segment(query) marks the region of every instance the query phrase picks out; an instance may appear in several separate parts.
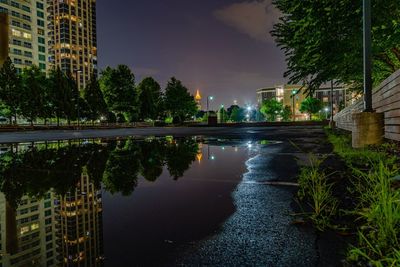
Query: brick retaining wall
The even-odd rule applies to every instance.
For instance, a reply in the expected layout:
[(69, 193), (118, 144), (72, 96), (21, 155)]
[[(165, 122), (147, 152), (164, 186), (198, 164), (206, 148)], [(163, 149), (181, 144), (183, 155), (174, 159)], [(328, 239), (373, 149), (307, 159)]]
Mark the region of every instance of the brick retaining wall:
[[(393, 140), (400, 141), (400, 70), (398, 70), (384, 81), (373, 92), (373, 107), (376, 112), (384, 113), (385, 117), (385, 138)], [(345, 130), (352, 131), (354, 126), (352, 115), (354, 113), (361, 112), (363, 109), (363, 98), (352, 105), (346, 108), (340, 112), (334, 117), (337, 127)]]

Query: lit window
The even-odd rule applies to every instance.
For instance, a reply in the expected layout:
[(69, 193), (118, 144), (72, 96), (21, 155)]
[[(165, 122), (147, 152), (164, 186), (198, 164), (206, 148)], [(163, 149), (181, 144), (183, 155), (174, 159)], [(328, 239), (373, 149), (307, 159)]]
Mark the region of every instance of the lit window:
[(29, 232), (29, 226), (24, 226), (26, 227), (22, 227), (20, 230), (20, 234), (22, 235), (28, 232)]
[(14, 29), (12, 29), (12, 35), (17, 37), (21, 37), (22, 35), (23, 34), (19, 31)]
[(27, 39), (32, 39), (32, 35), (28, 33), (23, 33), (23, 37)]
[(39, 227), (39, 223), (35, 223), (31, 225), (31, 229), (32, 231), (38, 229)]

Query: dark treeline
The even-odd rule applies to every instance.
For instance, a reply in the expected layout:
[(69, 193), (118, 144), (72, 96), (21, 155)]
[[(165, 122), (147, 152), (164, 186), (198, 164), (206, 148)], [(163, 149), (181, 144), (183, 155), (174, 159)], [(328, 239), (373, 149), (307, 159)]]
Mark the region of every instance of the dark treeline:
[(125, 195), (131, 195), (137, 185), (140, 176), (149, 181), (156, 181), (166, 165), (172, 179), (177, 179), (183, 176), (195, 159), (199, 148), (197, 142), (192, 139), (179, 139), (175, 140), (157, 139), (142, 141), (128, 139), (99, 144), (95, 143), (79, 144), (52, 143), (48, 145), (44, 144), (36, 145), (22, 152), (8, 151), (0, 156), (0, 189), (5, 195), (8, 202), (16, 208), (24, 195), (41, 199), (49, 190), (53, 190), (61, 196), (75, 189), (76, 185), (80, 182), (82, 173), (86, 173), (97, 188), (103, 185), (104, 189), (113, 194), (118, 193)]
[(17, 124), (17, 118), (24, 118), (33, 125), (38, 119), (43, 120), (46, 125), (50, 119), (56, 119), (59, 126), (61, 120), (65, 120), (69, 125), (73, 121), (81, 120), (93, 122), (100, 121), (114, 123), (132, 122), (148, 120), (163, 120), (168, 117), (179, 123), (194, 116), (197, 111), (195, 100), (186, 87), (177, 79), (171, 78), (164, 91), (154, 78), (147, 77), (138, 84), (135, 83), (135, 77), (131, 70), (126, 65), (120, 65), (115, 68), (109, 67), (102, 71), (99, 79), (94, 75), (85, 88), (78, 88), (78, 84), (75, 79), (80, 73), (64, 73), (58, 68), (51, 70), (47, 77), (36, 65), (25, 69), (18, 75), (11, 60), (9, 58), (0, 69), (0, 116), (9, 120), (10, 124)]

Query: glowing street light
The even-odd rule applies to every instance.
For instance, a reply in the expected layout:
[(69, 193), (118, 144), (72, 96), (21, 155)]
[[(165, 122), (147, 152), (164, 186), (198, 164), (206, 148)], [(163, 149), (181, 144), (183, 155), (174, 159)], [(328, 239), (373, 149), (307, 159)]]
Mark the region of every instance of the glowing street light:
[(209, 114), (209, 102), (214, 100), (214, 96), (208, 96), (207, 99), (207, 114)]
[(329, 108), (327, 107), (326, 106), (324, 110), (326, 114), (326, 119), (328, 119), (328, 116)]

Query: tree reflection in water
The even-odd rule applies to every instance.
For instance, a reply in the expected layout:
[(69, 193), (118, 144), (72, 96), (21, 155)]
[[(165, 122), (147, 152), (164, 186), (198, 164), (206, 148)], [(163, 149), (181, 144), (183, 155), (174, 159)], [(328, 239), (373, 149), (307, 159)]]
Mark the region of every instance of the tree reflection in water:
[(172, 178), (177, 179), (183, 176), (195, 159), (199, 149), (198, 143), (193, 139), (177, 139), (173, 140), (151, 138), (141, 141), (131, 139), (106, 142), (97, 140), (90, 142), (62, 142), (46, 144), (35, 144), (16, 151), (15, 146), (9, 151), (0, 156), (0, 187), (10, 204), (17, 207), (22, 196), (27, 195), (37, 198), (42, 198), (51, 188), (56, 194), (63, 195), (75, 188), (81, 177), (83, 171), (87, 172), (90, 181), (98, 187), (103, 183), (104, 189), (114, 194), (119, 193), (130, 195), (137, 185), (139, 176), (143, 176), (146, 180), (154, 182), (161, 176), (164, 166), (166, 166)]
[[(0, 154), (0, 209), (4, 210), (5, 221), (0, 221), (2, 229), (6, 229), (6, 247), (1, 249), (2, 258), (0, 264), (24, 264), (29, 265), (35, 262), (41, 265), (51, 266), (84, 264), (88, 266), (102, 266), (104, 260), (102, 245), (102, 214), (101, 187), (113, 194), (131, 195), (135, 189), (140, 176), (149, 181), (154, 182), (161, 176), (165, 165), (174, 180), (184, 175), (196, 158), (200, 147), (195, 139), (164, 139), (150, 138), (140, 141), (132, 139), (104, 141), (98, 140), (12, 145), (6, 153)], [(22, 245), (29, 237), (38, 248), (31, 254), (26, 254), (27, 248), (32, 250), (32, 246), (27, 247)], [(45, 244), (46, 250), (40, 251), (41, 243)]]

